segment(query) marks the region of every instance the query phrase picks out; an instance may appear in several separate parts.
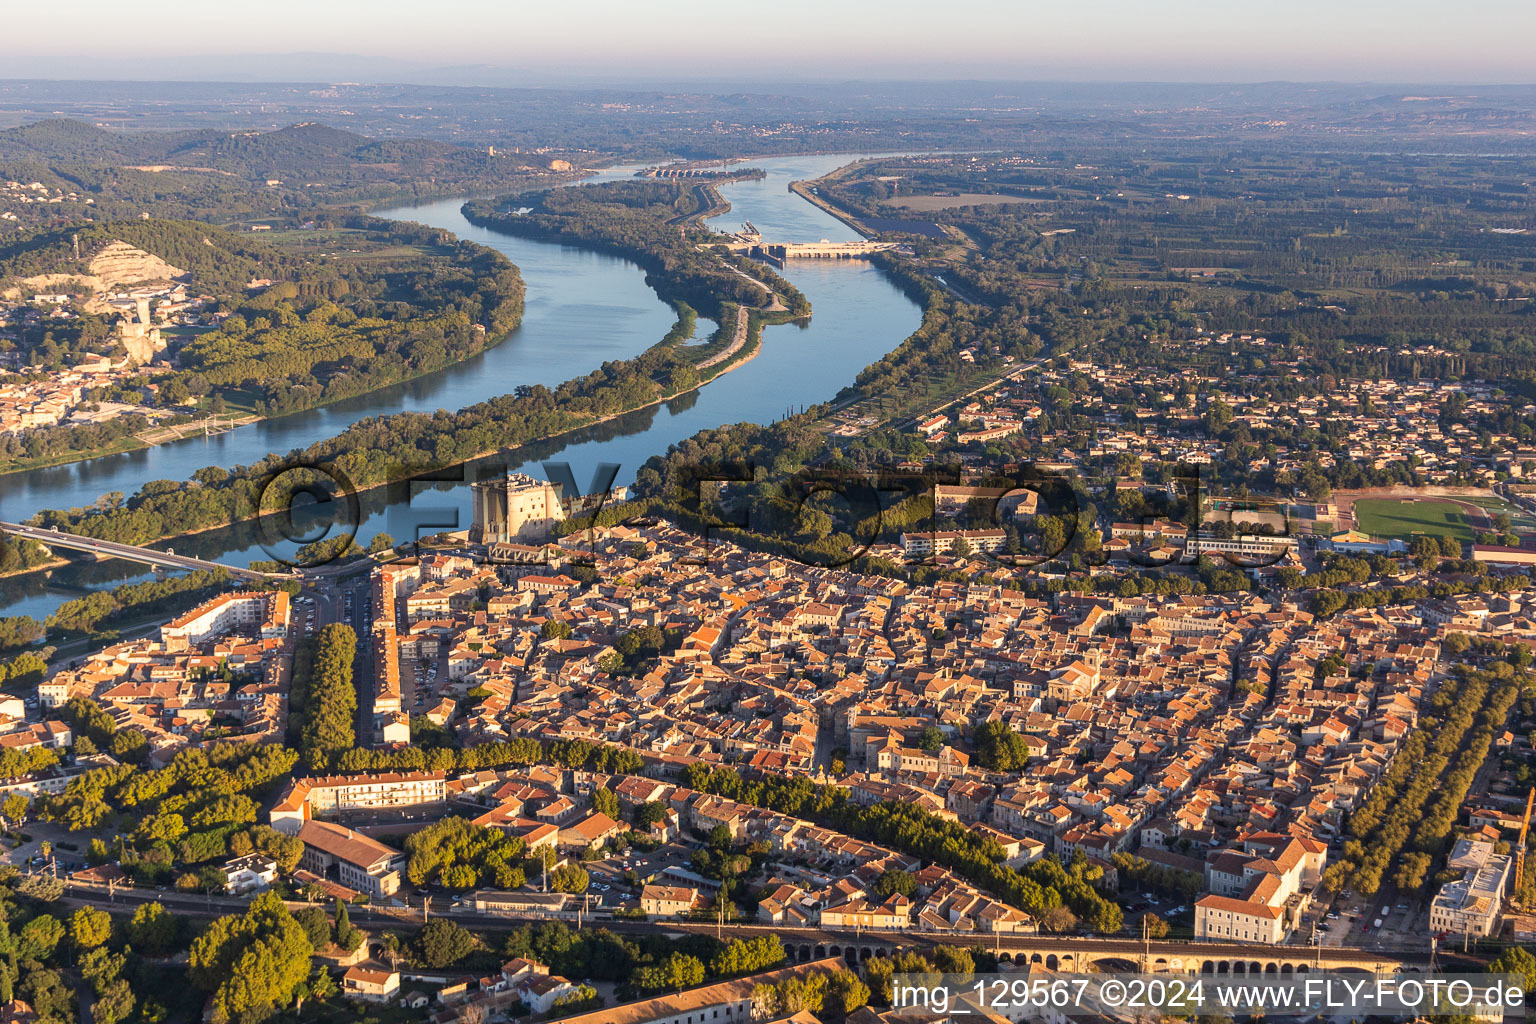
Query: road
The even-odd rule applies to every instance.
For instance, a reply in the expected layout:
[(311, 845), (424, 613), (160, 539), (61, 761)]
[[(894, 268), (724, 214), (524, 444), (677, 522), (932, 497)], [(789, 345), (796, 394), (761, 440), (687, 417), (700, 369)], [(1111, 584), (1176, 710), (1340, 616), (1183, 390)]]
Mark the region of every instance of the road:
[(733, 339), (728, 347), (703, 361), (697, 364), (697, 369), (702, 370), (707, 369), (733, 357), (746, 343), (748, 335), (749, 316), (747, 307), (738, 304), (733, 334)]
[(224, 570), (237, 577), (260, 580), (293, 578), (291, 573), (267, 573), (152, 549), (91, 538), (18, 524), (0, 521), (0, 531), (39, 542), (52, 549), (66, 548), (109, 557), (115, 557), (160, 567), (194, 570)]

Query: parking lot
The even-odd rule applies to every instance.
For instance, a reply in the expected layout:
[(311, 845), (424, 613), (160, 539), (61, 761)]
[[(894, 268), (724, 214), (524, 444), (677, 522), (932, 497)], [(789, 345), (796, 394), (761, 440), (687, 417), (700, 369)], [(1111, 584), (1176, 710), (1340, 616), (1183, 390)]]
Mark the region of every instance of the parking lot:
[(1170, 926), (1174, 937), (1189, 937), (1193, 935), (1194, 919), (1192, 902), (1176, 897), (1143, 892), (1134, 896), (1126, 906), (1127, 912), (1125, 916), (1127, 930), (1139, 937), (1139, 922), (1142, 915), (1149, 912), (1166, 922)]
[(1395, 892), (1380, 893), (1368, 899), (1344, 889), (1331, 905), (1319, 899), (1319, 910), (1299, 932), (1311, 934), (1310, 921), (1315, 921), (1319, 944), (1327, 946), (1385, 946), (1390, 947), (1419, 945), (1427, 940), (1427, 907), (1421, 899), (1396, 897)]

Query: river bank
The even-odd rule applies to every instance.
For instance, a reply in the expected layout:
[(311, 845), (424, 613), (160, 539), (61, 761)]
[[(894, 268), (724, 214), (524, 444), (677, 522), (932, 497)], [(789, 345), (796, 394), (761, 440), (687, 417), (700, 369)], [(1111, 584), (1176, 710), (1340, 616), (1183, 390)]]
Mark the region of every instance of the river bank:
[[(190, 439), (155, 448), (148, 466), (134, 455), (14, 478), (23, 485), (0, 494), (0, 518), (26, 519), (38, 509), (91, 505), (104, 490), (135, 491), (146, 479), (187, 480), (202, 466), (251, 464), (269, 453), (299, 448), (330, 427), (392, 412), (463, 407), (489, 392), (503, 394), (523, 384), (553, 384), (651, 346), (673, 326), (678, 312), (658, 300), (635, 264), (574, 248), (476, 228), (461, 217), (459, 200), (388, 210), (388, 216), (421, 222), (500, 250), (522, 269), (528, 288), (525, 321), (501, 352), (432, 382), (434, 388), (387, 403), (345, 403), (342, 417), (308, 415), (271, 421), (208, 439)], [(526, 440), (507, 457), (499, 447), (465, 474), (499, 471), (541, 472), (538, 461), (556, 457), (570, 462), (580, 480), (596, 462), (618, 462), (626, 484), (646, 460), (703, 431), (742, 421), (771, 422), (793, 407), (822, 403), (901, 342), (920, 322), (920, 309), (887, 274), (865, 260), (793, 262), (784, 274), (815, 304), (810, 320), (756, 324), (725, 374), (711, 374), (691, 391)], [(846, 227), (786, 188), (789, 180), (814, 179), (846, 161), (842, 157), (766, 159), (767, 179), (721, 186), (733, 207), (724, 217), (748, 219), (778, 237), (813, 239), (846, 235)], [(422, 521), (469, 523), (469, 487), (446, 481), (418, 489), (414, 499), (404, 499), (381, 487), (364, 495), (357, 538), (362, 545), (382, 531), (402, 541), (430, 531)], [(45, 616), (64, 598), (135, 578), (139, 568), (119, 562), (65, 568), (42, 590), (35, 580), (0, 597), (0, 613)], [(176, 540), (177, 550), (236, 564), (272, 557), (257, 544), (252, 530), (223, 527)]]
[[(763, 328), (769, 324), (790, 319), (786, 314), (768, 314), (737, 305), (732, 340), (725, 349), (697, 365), (701, 369), (712, 367), (713, 371), (687, 392), (663, 396), (652, 401), (637, 404), (510, 446), (492, 448), (476, 451), (457, 465), (461, 468), (497, 456), (514, 455), (537, 445), (558, 441), (676, 400), (684, 394), (696, 391), (753, 359), (760, 352)], [(160, 546), (173, 545), (221, 531), (235, 529), (245, 522), (255, 524), (270, 514), (254, 507), (247, 515), (233, 509), (229, 518), (204, 527), (161, 536), (149, 542)], [(350, 493), (361, 501), (389, 491), (401, 483), (403, 479), (389, 479), (355, 489)], [(655, 347), (674, 345), (675, 341), (670, 331)], [(432, 467), (432, 473), (450, 472), (454, 467)], [(40, 572), (44, 567), (36, 566), (17, 575)], [(686, 313), (680, 313), (680, 321), (688, 318)], [(423, 466), (418, 473), (429, 472)]]

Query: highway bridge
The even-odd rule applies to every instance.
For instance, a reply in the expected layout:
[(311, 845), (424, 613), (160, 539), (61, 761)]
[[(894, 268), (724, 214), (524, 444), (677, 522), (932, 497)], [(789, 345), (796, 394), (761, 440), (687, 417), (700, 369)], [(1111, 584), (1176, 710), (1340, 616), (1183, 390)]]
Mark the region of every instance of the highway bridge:
[(291, 573), (267, 573), (158, 550), (85, 537), (53, 530), (0, 521), (0, 530), (11, 535), (36, 541), (52, 549), (62, 548), (96, 555), (102, 557), (121, 558), (164, 569), (207, 570), (223, 569), (235, 577), (251, 580), (290, 579), (295, 575)]

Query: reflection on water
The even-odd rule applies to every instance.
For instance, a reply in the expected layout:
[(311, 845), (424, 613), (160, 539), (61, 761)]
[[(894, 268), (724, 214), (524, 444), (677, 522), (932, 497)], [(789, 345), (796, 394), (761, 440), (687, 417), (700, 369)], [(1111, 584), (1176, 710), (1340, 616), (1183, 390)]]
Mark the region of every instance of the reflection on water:
[[(133, 492), (148, 478), (186, 479), (204, 464), (250, 464), (268, 453), (302, 447), (362, 417), (409, 409), (459, 408), (529, 383), (557, 384), (612, 359), (632, 355), (663, 337), (676, 315), (644, 285), (641, 271), (625, 261), (512, 237), (467, 224), (456, 200), (386, 211), (382, 215), (419, 221), (503, 251), (521, 268), (529, 288), (524, 323), (507, 342), (459, 367), (382, 392), (202, 441), (198, 439), (70, 467), (0, 478), (0, 519), (25, 518), (38, 509), (91, 504), (105, 491)], [(599, 462), (619, 462), (619, 483), (631, 483), (644, 460), (699, 431), (730, 423), (773, 421), (790, 408), (829, 400), (863, 368), (897, 346), (921, 322), (918, 307), (866, 261), (815, 260), (791, 262), (782, 273), (810, 298), (814, 312), (809, 322), (769, 327), (758, 356), (703, 388), (669, 402), (467, 467), (466, 481), (488, 474), (501, 462), (543, 476), (539, 463), (554, 456), (571, 464), (576, 480), (587, 481)], [(748, 218), (774, 240), (847, 240), (853, 231), (787, 190), (788, 182), (819, 176), (849, 161), (851, 157), (819, 156), (752, 161), (768, 171), (765, 179), (720, 186), (734, 209), (710, 223), (727, 229)], [(394, 488), (365, 495), (357, 538), (363, 544), (382, 531), (401, 541), (413, 538), (418, 523), (470, 525), (469, 487), (441, 484), (415, 489), (409, 501)], [(57, 574), (61, 587), (0, 582), (0, 611), (42, 616), (72, 595), (61, 588), (106, 586), (146, 575), (115, 562)], [(239, 564), (271, 556), (257, 544), (253, 525), (244, 524), (176, 541), (177, 551)], [(700, 335), (715, 328), (701, 319)]]

